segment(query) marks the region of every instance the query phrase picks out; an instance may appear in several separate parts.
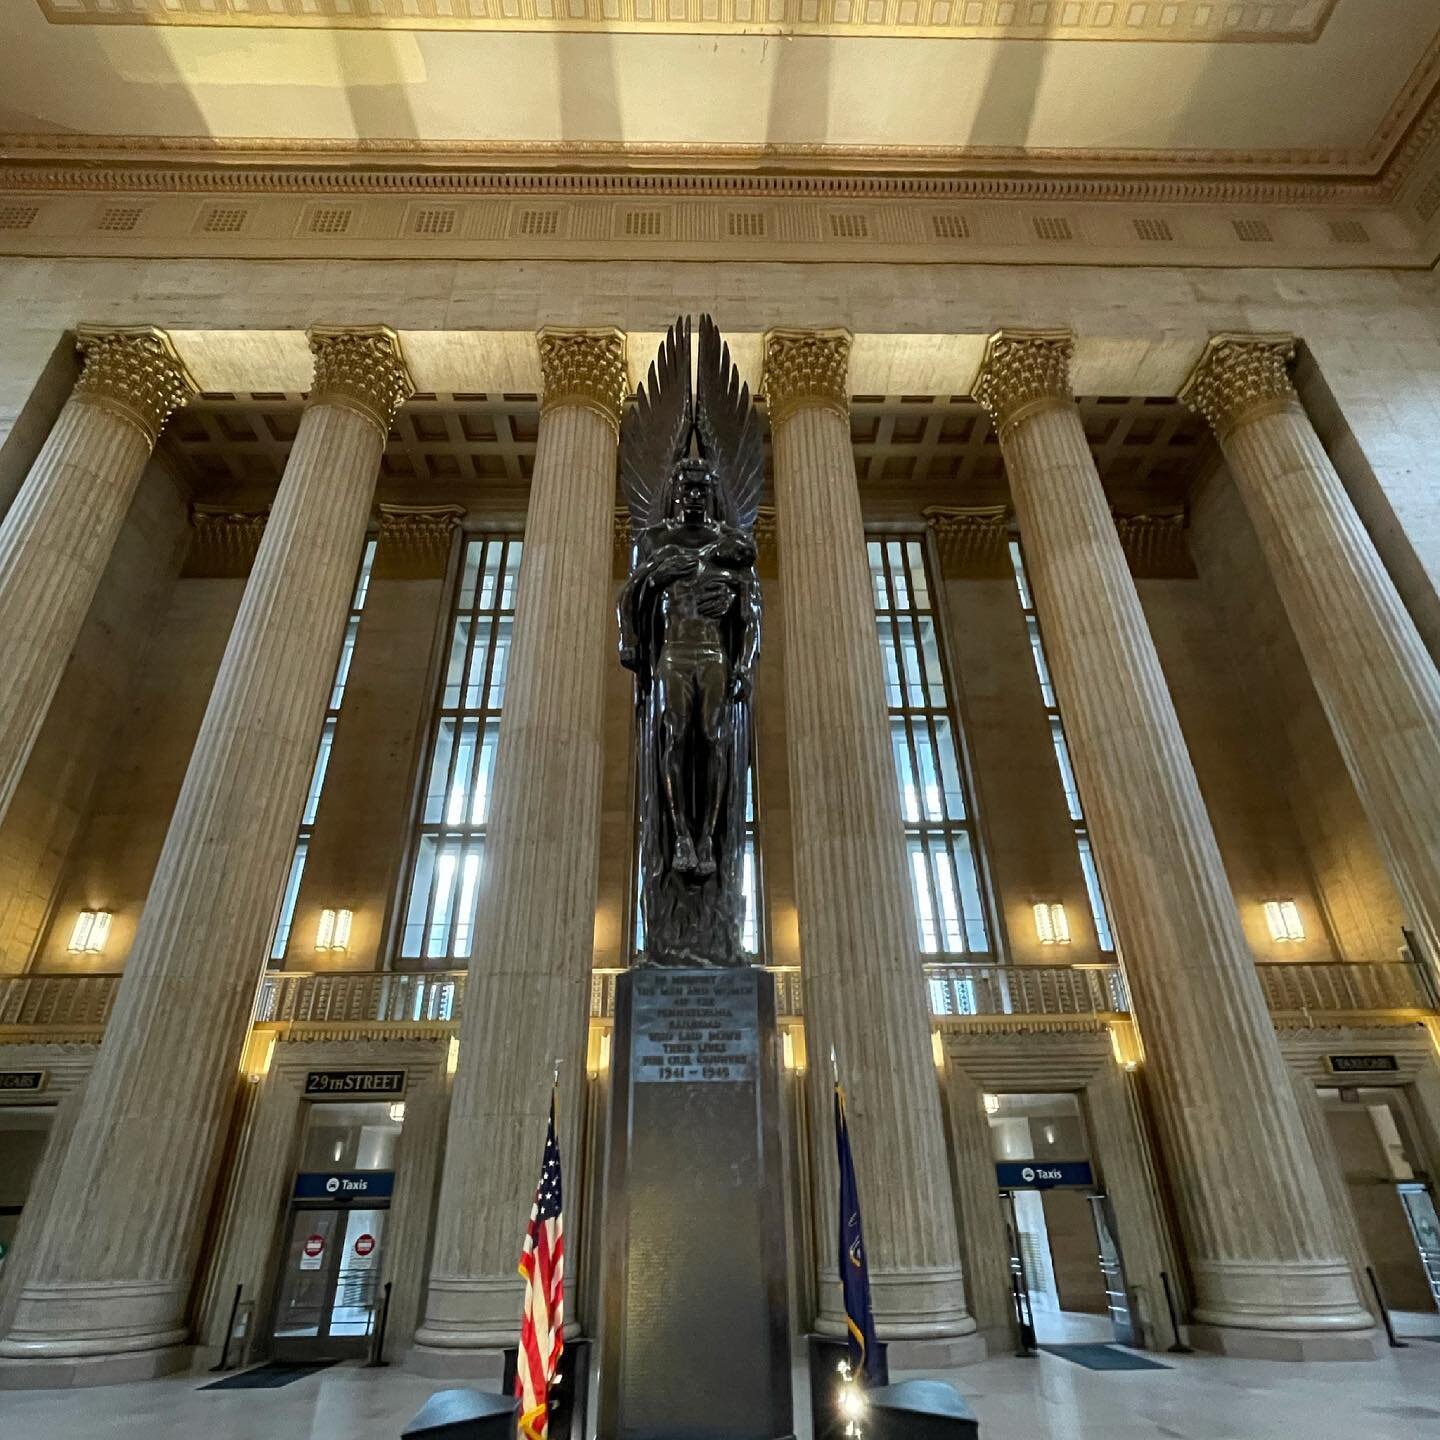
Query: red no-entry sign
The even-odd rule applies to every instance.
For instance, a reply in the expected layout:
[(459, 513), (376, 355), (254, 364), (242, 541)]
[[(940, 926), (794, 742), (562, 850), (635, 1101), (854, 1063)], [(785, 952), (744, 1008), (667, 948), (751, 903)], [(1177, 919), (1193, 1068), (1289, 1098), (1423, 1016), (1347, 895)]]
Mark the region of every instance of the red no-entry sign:
[(318, 1234), (311, 1234), (304, 1242), (303, 1249), (306, 1256), (313, 1258), (319, 1257), (323, 1252), (325, 1244), (324, 1237)]
[(364, 1233), (357, 1237), (354, 1246), (356, 1254), (363, 1257), (372, 1253), (375, 1247), (375, 1237), (368, 1233)]

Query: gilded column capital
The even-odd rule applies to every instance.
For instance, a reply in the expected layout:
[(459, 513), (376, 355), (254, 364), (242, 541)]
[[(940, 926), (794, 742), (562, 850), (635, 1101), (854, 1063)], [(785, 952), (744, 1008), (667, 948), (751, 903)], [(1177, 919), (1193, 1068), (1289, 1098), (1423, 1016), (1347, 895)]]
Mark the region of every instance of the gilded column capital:
[(1178, 396), (1183, 403), (1203, 416), (1221, 440), (1241, 422), (1286, 409), (1299, 402), (1287, 369), (1295, 354), (1295, 338), (1287, 334), (1222, 333), (1212, 336)]
[(371, 420), (387, 435), (400, 408), (415, 391), (396, 333), (387, 326), (349, 327), (311, 326), (305, 333), (314, 358), (314, 380), (307, 405), (335, 404), (352, 410)]
[(1073, 403), (1069, 372), (1074, 350), (1074, 336), (1067, 330), (1002, 330), (990, 336), (973, 390), (974, 399), (987, 411), (1002, 439), (1023, 419), (1042, 410)]
[(771, 426), (784, 422), (802, 408), (816, 407), (830, 410), (849, 420), (848, 366), (853, 336), (845, 329), (774, 329), (764, 332), (762, 385)]
[(580, 328), (546, 327), (536, 335), (543, 379), (542, 414), (561, 406), (580, 406), (601, 415), (617, 434), (628, 392), (625, 333), (613, 328)]
[(141, 430), (152, 448), (172, 413), (200, 391), (165, 331), (150, 327), (105, 327), (79, 326), (76, 333), (77, 347), (83, 357), (83, 370), (73, 390), (77, 397), (110, 411)]

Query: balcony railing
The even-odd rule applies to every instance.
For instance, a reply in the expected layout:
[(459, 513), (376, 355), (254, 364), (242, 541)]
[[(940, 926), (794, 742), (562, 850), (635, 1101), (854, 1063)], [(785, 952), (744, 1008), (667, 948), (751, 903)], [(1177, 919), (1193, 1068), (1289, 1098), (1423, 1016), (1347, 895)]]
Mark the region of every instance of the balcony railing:
[[(414, 973), (276, 972), (268, 972), (259, 983), (255, 1013), (257, 1024), (356, 1025), (448, 1024), (460, 1019), (467, 975), (463, 970)], [(1040, 966), (960, 963), (926, 965), (924, 973), (933, 1017), (959, 1021), (968, 1016), (1095, 1017), (1129, 1013), (1128, 995), (1118, 966)], [(1440, 1001), (1428, 977), (1412, 963), (1262, 963), (1256, 970), (1271, 1013), (1285, 1017), (1437, 1013)], [(90, 973), (0, 976), (0, 1030), (100, 1032), (107, 1021), (121, 976)], [(780, 1019), (799, 1020), (804, 1014), (801, 973), (797, 967), (773, 967)], [(622, 971), (606, 969), (592, 973), (590, 1014), (603, 1021), (613, 1016), (615, 980)]]

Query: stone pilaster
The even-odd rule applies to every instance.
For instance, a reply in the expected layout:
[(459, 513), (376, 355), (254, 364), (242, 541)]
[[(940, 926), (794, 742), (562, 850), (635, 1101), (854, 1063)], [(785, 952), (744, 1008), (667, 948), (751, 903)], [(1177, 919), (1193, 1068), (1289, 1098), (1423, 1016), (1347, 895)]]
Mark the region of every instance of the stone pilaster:
[[(437, 1373), (474, 1372), (476, 1350), (498, 1351), (518, 1335), (523, 1287), (516, 1264), (540, 1163), (554, 1060), (561, 1060), (558, 1123), (570, 1197), (566, 1229), (579, 1238), (578, 1198), (582, 1195), (579, 1148), (600, 840), (605, 665), (616, 664), (611, 571), (618, 432), (626, 385), (624, 336), (615, 330), (545, 331), (538, 336), (545, 387), (524, 541), (505, 706), (501, 723), (474, 950), (469, 974), (424, 1323), (417, 1334), (417, 1365)], [(584, 1263), (572, 1255), (566, 1274), (582, 1275)], [(572, 1280), (566, 1311), (576, 1314)]]
[(82, 327), (76, 336), (84, 361), (81, 375), (0, 528), (0, 666), (6, 681), (0, 688), (0, 818), (7, 809), (64, 670), (155, 441), (171, 413), (197, 391), (192, 379), (164, 332), (149, 328), (103, 330)]
[(1396, 890), (1434, 965), (1440, 963), (1440, 675), (1291, 384), (1288, 369), (1295, 343), (1287, 336), (1221, 335), (1212, 339), (1181, 395), (1213, 425), (1351, 779), (1382, 849)]
[(1070, 337), (1064, 333), (1003, 332), (991, 338), (975, 393), (997, 425), (1051, 669), (1144, 1044), (1146, 1076), (1185, 1233), (1195, 1288), (1193, 1314), (1203, 1341), (1235, 1353), (1368, 1353), (1370, 1318), (1360, 1305), (1302, 1124), (1183, 737), (1069, 387)]
[(873, 1299), (880, 1336), (893, 1341), (950, 1341), (925, 1358), (956, 1359), (983, 1351), (966, 1304), (922, 969), (911, 897), (858, 491), (849, 431), (847, 376), (850, 336), (843, 331), (784, 331), (766, 334), (764, 387), (772, 426), (784, 627), (785, 686), (792, 817), (812, 1102), (820, 1329), (843, 1334), (844, 1324), (835, 1259), (837, 1186), (828, 1059), (833, 1046), (847, 1094), (864, 1211)]
[(312, 332), (317, 382), (302, 419), (191, 758), (101, 1050), (10, 1332), (0, 1345), (5, 1383), (100, 1383), (153, 1374), (183, 1358), (189, 1293), (269, 932), (305, 798), (389, 423), (410, 386), (394, 334), (377, 329)]

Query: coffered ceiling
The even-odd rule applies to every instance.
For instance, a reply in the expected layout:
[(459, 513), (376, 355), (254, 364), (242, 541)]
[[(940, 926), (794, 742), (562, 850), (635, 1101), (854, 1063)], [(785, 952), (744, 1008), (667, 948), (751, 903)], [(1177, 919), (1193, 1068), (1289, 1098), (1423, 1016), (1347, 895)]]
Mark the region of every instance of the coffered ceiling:
[(648, 163), (1051, 170), (1375, 176), (1409, 133), (1435, 82), (1436, 0), (805, 0), (7, 0), (7, 37), (0, 63), (0, 130), (10, 155), (207, 156), (486, 163)]

